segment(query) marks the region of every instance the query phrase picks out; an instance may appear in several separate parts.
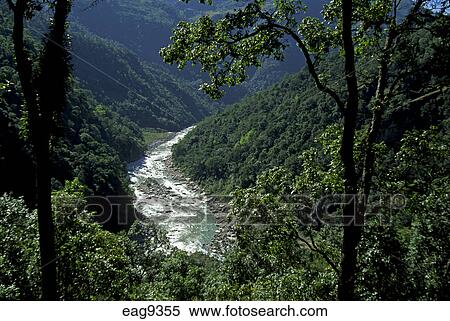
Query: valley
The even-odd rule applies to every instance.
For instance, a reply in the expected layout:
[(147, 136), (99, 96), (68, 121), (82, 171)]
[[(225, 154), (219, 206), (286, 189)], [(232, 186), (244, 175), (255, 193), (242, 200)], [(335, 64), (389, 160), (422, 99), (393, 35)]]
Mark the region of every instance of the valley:
[[(9, 0), (0, 2), (0, 300), (88, 301), (352, 301), (448, 301), (450, 249), (450, 93), (450, 4), (448, 0), (272, 0)], [(345, 316), (351, 320), (353, 308)]]
[(135, 206), (138, 211), (164, 229), (171, 244), (180, 249), (192, 253), (197, 252), (210, 253), (210, 248), (218, 228), (217, 219), (225, 217), (226, 213), (221, 211), (220, 205), (212, 201), (210, 196), (206, 195), (195, 183), (184, 177), (172, 165), (172, 146), (180, 141), (192, 128), (192, 126), (180, 132), (172, 134), (168, 140), (154, 143), (149, 149), (143, 159), (129, 164), (128, 168), (131, 182), (131, 186), (135, 196)]

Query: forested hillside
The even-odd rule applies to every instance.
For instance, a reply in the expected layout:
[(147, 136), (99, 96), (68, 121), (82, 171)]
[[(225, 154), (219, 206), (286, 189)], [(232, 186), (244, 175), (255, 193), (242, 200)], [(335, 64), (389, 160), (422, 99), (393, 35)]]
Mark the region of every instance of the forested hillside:
[[(340, 118), (339, 113), (333, 101), (316, 88), (306, 68), (293, 76), (287, 76), (283, 81), (269, 89), (249, 97), (217, 114), (202, 121), (182, 142), (174, 147), (174, 161), (189, 174), (214, 192), (229, 192), (238, 187), (248, 187), (255, 184), (257, 176), (267, 169), (277, 166), (284, 166), (294, 173), (299, 173), (302, 161), (299, 157), (301, 152), (313, 146), (318, 134), (325, 130), (328, 126), (339, 122)], [(383, 125), (384, 130), (381, 137), (394, 149), (405, 131), (419, 128), (424, 129), (437, 124), (449, 117), (450, 102), (448, 92), (437, 100), (424, 103), (419, 102), (411, 104), (404, 103), (420, 96), (421, 87), (430, 82), (444, 81), (448, 75), (448, 56), (442, 54), (448, 49), (448, 44), (437, 43), (421, 31), (410, 36), (408, 45), (403, 48), (403, 55), (399, 55), (396, 65), (398, 74), (402, 73), (413, 65), (418, 69), (414, 74), (409, 75), (403, 86), (404, 94), (397, 96), (387, 112)], [(373, 73), (370, 63), (362, 61), (360, 71), (368, 75), (361, 91), (362, 100), (361, 105), (360, 127), (364, 128), (369, 120), (367, 111), (368, 105), (375, 92), (376, 84), (372, 81)], [(342, 60), (335, 55), (330, 55), (324, 64), (331, 67), (330, 74), (336, 74), (341, 70)], [(342, 90), (343, 80), (337, 80), (336, 85)]]
[(171, 131), (176, 131), (186, 127), (200, 120), (217, 108), (216, 104), (196, 91), (194, 86), (186, 81), (176, 77), (157, 65), (145, 62), (128, 49), (119, 43), (101, 38), (78, 26), (74, 25), (72, 29), (72, 42), (74, 74), (80, 80), (83, 87), (89, 89), (94, 94), (96, 99), (106, 105), (112, 110), (130, 119), (141, 127), (160, 128)]
[[(422, 16), (399, 26), (392, 22), (380, 39), (387, 39), (382, 46), (377, 39), (378, 22), (374, 23), (374, 34), (369, 33), (364, 24), (354, 26), (345, 15), (339, 20), (340, 2), (333, 1), (323, 10), (329, 21), (347, 21), (347, 26), (340, 29), (344, 36), (333, 41), (334, 28), (312, 19), (298, 23), (300, 36), (291, 29), (292, 17), (277, 19), (255, 4), (244, 14), (254, 29), (246, 30), (248, 21), (238, 15), (215, 21), (204, 18), (175, 30), (174, 42), (162, 52), (167, 62), (204, 61), (205, 66), (220, 66), (220, 72), (210, 68), (210, 82), (202, 88), (210, 94), (220, 96), (221, 86), (242, 81), (241, 70), (264, 57), (283, 53), (284, 47), (279, 41), (286, 32), (294, 38), (304, 55), (310, 59), (306, 70), (203, 121), (174, 148), (175, 163), (216, 194), (232, 192), (230, 220), (236, 237), (214, 291), (216, 297), (261, 300), (296, 298), (392, 300), (416, 298), (448, 299), (449, 221), (445, 210), (448, 206), (450, 145), (449, 134), (450, 109), (449, 76), (449, 20), (447, 14), (433, 16), (429, 10), (422, 11)], [(382, 12), (378, 2), (369, 2), (374, 8), (359, 7), (363, 22), (373, 12)], [(197, 31), (206, 32), (199, 26), (204, 26), (212, 40), (204, 45), (196, 39)], [(223, 51), (227, 54), (209, 59), (210, 49)], [(328, 51), (327, 40), (339, 49), (339, 54)], [(408, 17), (422, 4), (418, 2), (406, 11)], [(232, 45), (220, 39), (225, 35), (231, 39)], [(319, 62), (312, 62), (311, 52), (315, 53)], [(353, 33), (351, 26), (364, 29)], [(344, 32), (354, 40), (350, 45)], [(190, 49), (198, 46), (202, 48), (192, 53)], [(180, 45), (178, 39), (187, 41)]]
[[(70, 26), (73, 74), (80, 82), (81, 87), (92, 92), (96, 100), (119, 112), (141, 127), (160, 128), (167, 130), (179, 130), (193, 124), (217, 109), (217, 104), (195, 90), (196, 84), (186, 81), (163, 66), (161, 59), (156, 62), (147, 61), (135, 53), (137, 49), (128, 47), (113, 38), (106, 38), (92, 32), (86, 27), (74, 20)], [(40, 38), (46, 32), (45, 17), (45, 12), (41, 12), (28, 26), (29, 33), (36, 39)], [(109, 25), (114, 26), (123, 19), (119, 17), (111, 17)], [(2, 14), (6, 18), (6, 6), (2, 3), (0, 7)], [(4, 28), (12, 28), (12, 22), (6, 20)], [(132, 38), (135, 33), (130, 33), (125, 38)], [(101, 18), (107, 14), (94, 13)], [(82, 12), (89, 12), (94, 9), (90, 9)], [(100, 5), (108, 6), (106, 2)], [(159, 55), (154, 46), (155, 53)]]
[[(109, 106), (103, 105), (97, 101), (89, 90), (82, 89), (76, 79), (71, 79), (68, 97), (68, 105), (61, 117), (52, 146), (52, 175), (54, 179), (54, 187), (59, 188), (64, 185), (65, 180), (77, 178), (86, 185), (91, 194), (104, 195), (121, 195), (128, 192), (125, 162), (134, 160), (140, 157), (145, 149), (144, 139), (141, 130), (136, 124), (112, 110)], [(2, 170), (1, 193), (13, 191), (15, 195), (25, 196), (27, 201), (33, 202), (31, 195), (33, 189), (32, 160), (30, 152), (30, 146), (27, 142), (27, 115), (22, 109), (21, 89), (18, 83), (18, 77), (14, 68), (13, 47), (11, 40), (11, 21), (5, 11), (2, 11), (0, 33), (0, 59), (1, 63), (0, 82), (2, 86), (0, 90), (1, 117), (2, 129), (0, 147), (2, 151), (0, 161)], [(31, 33), (27, 33), (27, 40), (32, 51), (37, 53), (39, 44)], [(22, 180), (17, 180), (17, 173), (21, 173)]]
[(237, 187), (247, 187), (255, 183), (256, 176), (266, 169), (280, 165), (286, 165), (292, 169), (298, 169), (298, 155), (301, 150), (310, 146), (314, 137), (330, 124), (338, 121), (337, 113), (332, 103), (317, 93), (306, 71), (287, 78), (272, 88), (252, 96), (203, 121), (181, 142), (174, 147), (174, 161), (192, 177), (203, 182), (215, 191), (229, 191)]
[[(0, 300), (207, 300), (266, 301), (449, 300), (450, 268), (450, 54), (450, 4), (448, 0), (333, 0), (325, 1), (269, 0), (221, 1), (193, 0), (81, 0), (10, 0), (0, 5)], [(176, 311), (179, 305), (149, 305), (140, 317), (159, 317), (158, 312)], [(355, 317), (353, 309), (344, 309), (346, 319)], [(252, 93), (236, 103), (225, 105), (248, 92)], [(215, 103), (206, 96), (224, 100)]]
[[(90, 7), (91, 0), (84, 0), (75, 3), (73, 19), (91, 32), (105, 39), (116, 41), (148, 63), (153, 63), (159, 67), (167, 70), (176, 77), (188, 80), (190, 83), (201, 82), (205, 77), (204, 73), (200, 73), (198, 68), (190, 68), (180, 71), (163, 64), (159, 52), (161, 48), (169, 43), (172, 30), (179, 21), (190, 21), (204, 14), (219, 17), (239, 7), (243, 7), (248, 1), (237, 2), (233, 0), (215, 1), (211, 5), (201, 4), (196, 1), (186, 3), (176, 0), (154, 0), (148, 1), (120, 0), (100, 1)], [(261, 69), (250, 71), (252, 76), (250, 80), (235, 88), (228, 88), (223, 101), (228, 103), (235, 102), (246, 95), (265, 88), (281, 80), (284, 75), (298, 71), (303, 63), (303, 59), (295, 50), (289, 49), (283, 64), (273, 60), (268, 60)], [(308, 0), (307, 4), (311, 15), (318, 16), (325, 0)]]

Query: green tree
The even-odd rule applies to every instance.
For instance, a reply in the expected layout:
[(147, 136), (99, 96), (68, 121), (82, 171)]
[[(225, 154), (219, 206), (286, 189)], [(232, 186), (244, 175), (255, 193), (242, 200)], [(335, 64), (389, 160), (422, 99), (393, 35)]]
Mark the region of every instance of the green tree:
[[(65, 104), (69, 69), (68, 55), (65, 48), (67, 44), (66, 34), (67, 20), (71, 7), (71, 0), (42, 1), (32, 0), (7, 0), (8, 5), (14, 17), (13, 35), (14, 49), (17, 68), (28, 116), (29, 137), (32, 145), (35, 164), (36, 188), (36, 205), (38, 216), (42, 279), (42, 299), (57, 300), (57, 285), (55, 237), (51, 200), (51, 177), (49, 164), (50, 156), (50, 141), (55, 120), (57, 120)], [(31, 57), (24, 40), (24, 21), (32, 18), (35, 12), (41, 9), (44, 5), (48, 5), (53, 11), (53, 19), (45, 39), (43, 49), (38, 57)], [(34, 60), (38, 60), (38, 67), (32, 64)]]
[[(392, 56), (396, 49), (396, 42), (407, 34), (413, 25), (417, 28), (417, 22), (421, 16), (439, 15), (444, 17), (449, 7), (448, 1), (434, 1), (418, 0), (411, 4), (403, 16), (398, 13), (403, 0), (333, 0), (324, 6), (323, 20), (310, 17), (298, 19), (307, 9), (301, 0), (254, 0), (216, 20), (204, 15), (194, 22), (180, 22), (174, 32), (171, 44), (160, 51), (166, 63), (176, 63), (183, 69), (188, 61), (201, 64), (201, 69), (209, 74), (211, 81), (200, 86), (204, 91), (217, 99), (224, 94), (219, 88), (224, 85), (234, 86), (246, 80), (246, 69), (251, 66), (261, 66), (264, 58), (269, 57), (282, 60), (285, 47), (294, 42), (303, 54), (310, 74), (318, 89), (332, 98), (341, 112), (343, 127), (340, 146), (340, 157), (342, 164), (343, 191), (347, 198), (342, 210), (343, 238), (342, 244), (338, 296), (339, 300), (355, 299), (355, 279), (357, 264), (357, 247), (361, 240), (367, 204), (365, 200), (370, 195), (375, 158), (373, 147), (379, 134), (383, 113), (397, 82), (389, 72), (392, 62)], [(376, 92), (371, 102), (372, 120), (367, 132), (362, 166), (356, 163), (355, 148), (355, 134), (357, 129), (361, 102), (359, 88), (366, 80), (357, 70), (357, 58), (361, 60), (368, 60), (377, 67)], [(322, 72), (316, 63), (326, 52), (337, 49), (342, 54), (344, 69), (337, 81), (344, 80), (346, 85), (343, 92), (336, 91), (326, 72)], [(435, 96), (443, 91), (443, 85), (417, 98), (419, 100)], [(199, 0), (211, 4), (213, 0)]]
[(56, 250), (58, 257), (58, 287), (60, 299), (69, 300), (117, 300), (129, 298), (132, 281), (132, 272), (131, 259), (126, 251), (130, 245), (129, 239), (124, 235), (113, 233), (105, 230), (93, 220), (94, 213), (85, 211), (86, 203), (84, 199), (85, 188), (76, 179), (73, 181), (67, 181), (63, 189), (52, 193), (53, 212), (55, 216), (56, 228)]
[(39, 246), (37, 237), (38, 231), (36, 216), (36, 212), (30, 212), (22, 199), (16, 199), (6, 194), (0, 197), (0, 210), (2, 214), (0, 220), (0, 235), (2, 242), (0, 249), (0, 299), (5, 300), (31, 300), (36, 299), (39, 295), (40, 287), (37, 281), (39, 278), (39, 265), (38, 248)]
[[(132, 257), (127, 251), (133, 244), (126, 235), (112, 233), (105, 230), (93, 220), (93, 213), (85, 212), (84, 192), (86, 188), (76, 180), (66, 182), (64, 188), (52, 194), (53, 212), (57, 223), (55, 227), (55, 245), (58, 263), (58, 294), (60, 299), (67, 300), (108, 300), (129, 299), (135, 279), (132, 264)], [(0, 247), (0, 299), (19, 300), (34, 300), (39, 299), (42, 285), (39, 281), (39, 265), (38, 219), (36, 211), (29, 211), (22, 198), (16, 199), (6, 194), (0, 197), (0, 209), (2, 213), (0, 221), (0, 236), (3, 241)]]

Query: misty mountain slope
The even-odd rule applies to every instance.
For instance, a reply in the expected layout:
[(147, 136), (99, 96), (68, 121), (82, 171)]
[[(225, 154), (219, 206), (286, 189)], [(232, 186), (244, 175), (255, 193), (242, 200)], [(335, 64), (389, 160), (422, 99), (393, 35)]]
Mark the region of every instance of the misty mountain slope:
[(213, 110), (214, 104), (205, 100), (202, 93), (197, 92), (191, 84), (177, 78), (166, 71), (160, 66), (144, 62), (131, 51), (119, 43), (99, 37), (82, 28), (74, 26), (72, 33), (72, 50), (74, 54), (73, 61), (75, 75), (85, 87), (92, 91), (97, 99), (138, 124), (142, 127), (153, 127), (171, 130), (178, 130), (199, 121)]
[[(72, 18), (91, 32), (106, 39), (117, 41), (133, 52), (140, 58), (146, 61), (163, 67), (178, 78), (183, 78), (195, 83), (208, 76), (200, 73), (198, 68), (187, 67), (184, 71), (180, 71), (174, 66), (168, 66), (164, 64), (159, 54), (160, 48), (169, 44), (173, 29), (180, 20), (191, 20), (201, 15), (206, 14), (219, 17), (226, 12), (231, 11), (244, 5), (245, 1), (237, 2), (233, 0), (217, 1), (211, 6), (192, 1), (187, 4), (177, 0), (148, 0), (144, 1), (128, 0), (111, 0), (98, 2), (95, 6), (87, 8), (90, 2), (89, 0), (81, 0), (74, 7)], [(246, 95), (268, 87), (281, 80), (285, 75), (299, 71), (304, 66), (304, 59), (293, 44), (287, 51), (283, 62), (269, 61), (261, 69), (249, 71), (249, 80), (240, 86), (234, 88), (226, 89), (226, 94), (223, 101), (227, 103), (234, 103)], [(304, 2), (309, 4), (308, 15), (319, 16), (322, 7), (326, 0), (310, 0)]]

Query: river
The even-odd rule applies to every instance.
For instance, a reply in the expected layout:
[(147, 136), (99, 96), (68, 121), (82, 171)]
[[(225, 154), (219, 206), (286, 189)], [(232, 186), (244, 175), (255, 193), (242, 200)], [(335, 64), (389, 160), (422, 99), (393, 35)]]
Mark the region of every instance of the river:
[(136, 162), (129, 164), (129, 174), (133, 191), (135, 195), (135, 206), (141, 213), (150, 218), (156, 223), (162, 226), (167, 232), (167, 237), (172, 245), (187, 252), (200, 252), (207, 253), (217, 231), (216, 217), (217, 207), (212, 211), (210, 199), (197, 185), (185, 177), (172, 166), (171, 158), (172, 154), (172, 146), (181, 140), (193, 127), (190, 127), (171, 136), (169, 140), (154, 144), (147, 152), (144, 158)]

